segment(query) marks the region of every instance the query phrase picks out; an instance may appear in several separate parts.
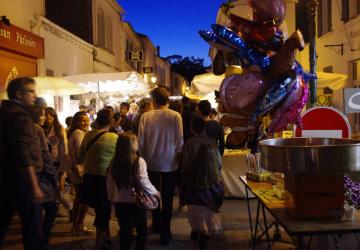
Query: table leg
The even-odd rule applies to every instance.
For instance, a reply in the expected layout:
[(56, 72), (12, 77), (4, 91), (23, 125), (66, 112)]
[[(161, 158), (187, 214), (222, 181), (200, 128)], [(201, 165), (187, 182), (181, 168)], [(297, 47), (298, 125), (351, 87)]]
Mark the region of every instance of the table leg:
[(258, 201), (256, 214), (256, 218), (254, 232), (252, 242), (253, 247), (255, 247), (257, 242), (257, 230), (259, 225), (259, 221), (260, 205), (261, 203), (259, 199)]
[(299, 236), (297, 236), (297, 249), (300, 250), (304, 250), (305, 248), (303, 241), (303, 236), (301, 235)]
[(253, 242), (253, 227), (252, 223), (251, 210), (249, 200), (248, 189), (246, 185), (245, 186), (246, 197), (247, 205), (249, 220), (251, 235), (251, 239)]
[(268, 230), (267, 223), (266, 215), (264, 205), (262, 205), (263, 220), (264, 222), (265, 231), (267, 244), (269, 250), (271, 250), (270, 239)]

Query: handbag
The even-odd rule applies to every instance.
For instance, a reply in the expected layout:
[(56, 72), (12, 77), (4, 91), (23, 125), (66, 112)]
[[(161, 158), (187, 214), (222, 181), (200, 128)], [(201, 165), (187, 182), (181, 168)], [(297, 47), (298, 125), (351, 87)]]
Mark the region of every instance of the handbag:
[(133, 192), (135, 199), (135, 204), (140, 208), (147, 210), (153, 210), (158, 208), (159, 206), (159, 202), (158, 198), (154, 195), (149, 194), (147, 191), (145, 191), (141, 184), (139, 180), (139, 168), (138, 157), (135, 162), (134, 171), (134, 181), (133, 179), (134, 185)]

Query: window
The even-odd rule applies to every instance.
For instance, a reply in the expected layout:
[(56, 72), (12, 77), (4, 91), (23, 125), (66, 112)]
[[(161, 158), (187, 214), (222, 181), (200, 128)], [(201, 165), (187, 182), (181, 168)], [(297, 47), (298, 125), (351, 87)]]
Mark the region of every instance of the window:
[(50, 69), (46, 69), (46, 76), (54, 76), (54, 71)]
[(360, 16), (360, 1), (358, 0), (342, 0), (342, 21), (347, 22), (349, 19), (357, 17), (359, 14)]
[(159, 65), (157, 65), (157, 77), (158, 81), (157, 79), (158, 84), (163, 85), (167, 84), (165, 82), (165, 70)]
[(110, 16), (104, 14), (104, 12), (102, 9), (98, 8), (97, 15), (97, 20), (98, 40), (98, 46), (108, 50), (112, 52), (113, 50), (113, 29), (112, 20)]
[(325, 34), (332, 30), (332, 19), (331, 10), (332, 12), (331, 0), (319, 0), (319, 3), (317, 11), (318, 16), (317, 20), (318, 24), (318, 37), (320, 37)]

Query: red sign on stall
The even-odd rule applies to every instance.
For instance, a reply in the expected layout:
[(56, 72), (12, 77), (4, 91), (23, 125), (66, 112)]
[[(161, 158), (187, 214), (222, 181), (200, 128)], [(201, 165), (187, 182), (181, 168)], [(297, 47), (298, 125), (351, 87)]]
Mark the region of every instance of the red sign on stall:
[(297, 127), (295, 131), (296, 137), (319, 138), (351, 138), (351, 128), (348, 120), (346, 116), (342, 112), (337, 109), (332, 107), (323, 106), (319, 106), (310, 109), (301, 115), (301, 119), (303, 127), (301, 128)]

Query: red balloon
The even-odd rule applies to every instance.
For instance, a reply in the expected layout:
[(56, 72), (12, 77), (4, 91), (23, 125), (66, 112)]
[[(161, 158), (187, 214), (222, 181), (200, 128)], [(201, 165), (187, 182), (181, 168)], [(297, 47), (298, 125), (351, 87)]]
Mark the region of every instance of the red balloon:
[(278, 27), (279, 26), (280, 26), (283, 21), (285, 17), (286, 11), (286, 4), (284, 0), (248, 0), (248, 1), (250, 5), (253, 9), (253, 19), (259, 21), (265, 21), (273, 19)]
[(276, 26), (274, 22), (260, 22), (248, 20), (244, 18), (231, 14), (230, 13), (231, 29), (236, 32), (240, 32), (243, 39), (252, 45), (262, 47), (266, 49), (274, 50), (278, 50), (282, 46), (284, 42), (284, 38), (280, 29)]
[(224, 79), (220, 87), (220, 96), (221, 102), (225, 111), (229, 113), (239, 113), (250, 106), (256, 103), (258, 98), (264, 91), (267, 85), (263, 78), (261, 74), (252, 72), (249, 71), (239, 75), (233, 75), (228, 77)]

